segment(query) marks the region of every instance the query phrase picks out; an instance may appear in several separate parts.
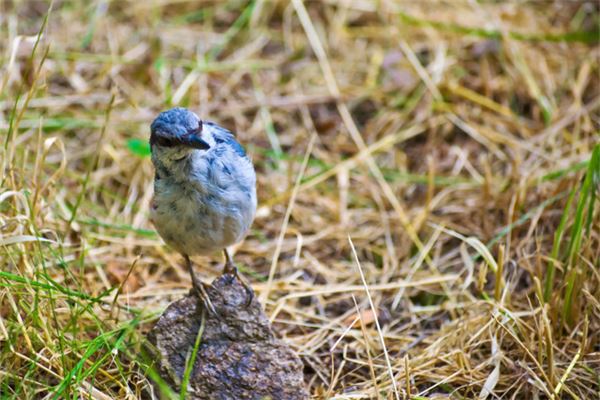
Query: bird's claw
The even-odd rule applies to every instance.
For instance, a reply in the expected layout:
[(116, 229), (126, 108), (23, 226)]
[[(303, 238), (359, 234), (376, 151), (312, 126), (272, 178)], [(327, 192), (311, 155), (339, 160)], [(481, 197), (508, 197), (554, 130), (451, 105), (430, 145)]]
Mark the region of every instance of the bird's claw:
[(252, 288), (248, 284), (245, 280), (240, 277), (237, 267), (231, 262), (226, 262), (223, 273), (225, 275), (230, 275), (233, 279), (237, 279), (243, 286), (246, 293), (246, 297), (245, 308), (249, 307), (252, 302), (254, 298), (254, 292)]
[(208, 294), (207, 289), (209, 285), (201, 281), (194, 280), (193, 287), (197, 295), (202, 301), (204, 305), (208, 312), (214, 316), (218, 315), (216, 310), (213, 305)]
[(246, 301), (245, 306), (246, 308), (250, 306), (254, 298), (254, 292), (252, 288), (243, 280), (240, 280), (246, 292)]
[(212, 303), (208, 294), (207, 290), (210, 285), (206, 284), (197, 277), (193, 269), (193, 266), (189, 256), (185, 255), (186, 264), (192, 281), (193, 288), (197, 295), (202, 301), (204, 305), (208, 312), (214, 316), (218, 315)]

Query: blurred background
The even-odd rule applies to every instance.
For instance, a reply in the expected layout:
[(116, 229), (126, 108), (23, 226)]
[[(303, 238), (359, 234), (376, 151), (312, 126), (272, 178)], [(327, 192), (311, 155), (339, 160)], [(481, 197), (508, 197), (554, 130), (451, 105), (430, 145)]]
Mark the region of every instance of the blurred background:
[[(148, 149), (149, 125), (158, 112), (173, 106), (185, 107), (232, 130), (250, 154), (257, 168), (259, 208), (250, 236), (235, 249), (238, 264), (264, 304), (279, 336), (292, 346), (304, 362), (306, 383), (314, 399), (595, 398), (600, 391), (600, 221), (597, 197), (600, 177), (599, 5), (594, 1), (381, 1), (358, 0), (288, 1), (11, 1), (0, 0), (0, 391), (2, 398), (152, 398), (163, 387), (150, 385), (156, 374), (144, 351), (145, 334), (170, 302), (186, 294), (191, 286), (180, 256), (162, 243), (147, 218), (154, 176)], [(221, 272), (221, 255), (194, 259), (206, 281)]]

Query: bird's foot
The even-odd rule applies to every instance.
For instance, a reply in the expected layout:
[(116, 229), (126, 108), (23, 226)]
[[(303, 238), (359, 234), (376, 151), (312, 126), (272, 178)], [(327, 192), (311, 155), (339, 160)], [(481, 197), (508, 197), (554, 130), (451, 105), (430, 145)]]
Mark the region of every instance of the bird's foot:
[(218, 315), (212, 303), (208, 294), (207, 290), (210, 285), (206, 284), (197, 277), (194, 271), (192, 263), (188, 255), (184, 255), (188, 271), (190, 275), (192, 282), (193, 288), (196, 293), (203, 303), (205, 307), (209, 313), (215, 316)]
[(247, 308), (251, 304), (254, 297), (254, 291), (246, 281), (240, 277), (238, 270), (234, 263), (228, 260), (225, 264), (223, 274), (225, 275), (229, 275), (233, 278), (238, 280), (243, 286), (246, 293), (246, 300), (245, 305)]
[(198, 283), (194, 283), (194, 289), (196, 293), (208, 311), (210, 313), (214, 316), (218, 315), (217, 311), (210, 300), (207, 289), (210, 285), (201, 281)]
[(216, 310), (213, 305), (208, 294), (207, 290), (210, 285), (194, 278), (193, 283), (193, 288), (196, 293), (196, 295), (200, 298), (208, 312), (214, 316), (218, 315)]

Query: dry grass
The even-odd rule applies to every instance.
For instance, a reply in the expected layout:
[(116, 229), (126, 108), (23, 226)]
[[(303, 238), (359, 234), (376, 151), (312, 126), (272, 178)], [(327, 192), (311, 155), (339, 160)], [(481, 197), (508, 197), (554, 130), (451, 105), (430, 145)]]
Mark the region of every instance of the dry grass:
[[(154, 371), (142, 352), (145, 334), (165, 306), (188, 291), (190, 283), (179, 256), (162, 244), (147, 220), (153, 173), (147, 151), (148, 125), (157, 112), (174, 104), (187, 106), (235, 131), (254, 159), (259, 177), (260, 208), (250, 236), (236, 250), (236, 258), (261, 298), (280, 335), (298, 351), (305, 365), (306, 381), (315, 399), (600, 398), (600, 170), (599, 11), (595, 2), (572, 1), (508, 2), (443, 1), (409, 2), (351, 0), (226, 2), (161, 0), (98, 2), (55, 1), (50, 14), (46, 1), (0, 2), (0, 139), (0, 398), (150, 398)], [(197, 258), (206, 279), (219, 273), (221, 259)]]

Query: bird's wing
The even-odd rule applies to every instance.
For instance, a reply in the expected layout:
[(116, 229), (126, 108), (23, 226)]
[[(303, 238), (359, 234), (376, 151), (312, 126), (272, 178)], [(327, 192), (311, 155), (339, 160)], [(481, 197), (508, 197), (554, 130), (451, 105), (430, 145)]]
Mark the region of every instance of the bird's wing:
[(237, 155), (241, 157), (246, 157), (246, 152), (242, 145), (237, 142), (233, 133), (226, 129), (213, 122), (209, 121), (203, 121), (203, 125), (209, 127), (214, 138), (216, 143), (221, 144), (227, 145), (232, 148)]

